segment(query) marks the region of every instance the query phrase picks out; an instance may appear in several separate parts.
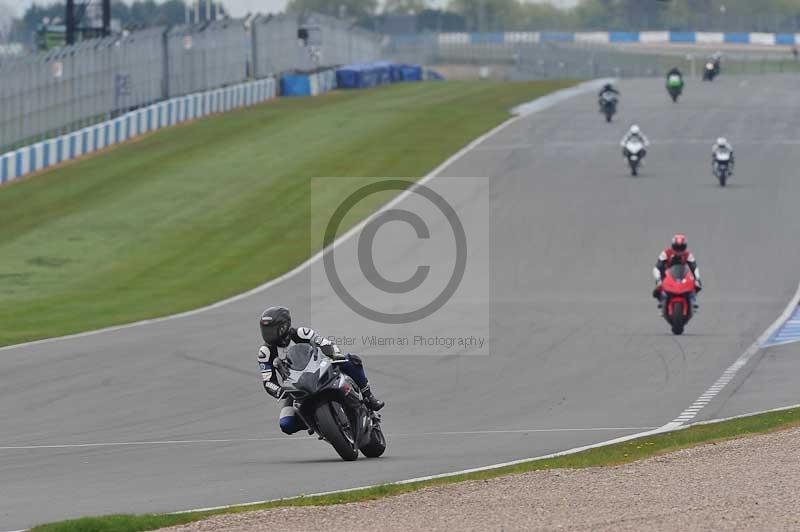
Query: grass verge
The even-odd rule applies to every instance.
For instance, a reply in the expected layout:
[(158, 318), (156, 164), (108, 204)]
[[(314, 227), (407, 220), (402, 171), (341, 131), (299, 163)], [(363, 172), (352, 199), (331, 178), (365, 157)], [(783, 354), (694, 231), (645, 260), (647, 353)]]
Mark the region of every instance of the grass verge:
[[(314, 196), (340, 200), (375, 176), (419, 178), (466, 144), (508, 118), (511, 107), (573, 84), (569, 82), (445, 82), (394, 85), (365, 91), (341, 91), (314, 98), (278, 100), (166, 130), (41, 175), (0, 188), (0, 342), (0, 346), (83, 331), (165, 315), (203, 306), (252, 288), (291, 269), (321, 247), (321, 238), (310, 236), (310, 186), (313, 177), (352, 177), (344, 187), (341, 180), (314, 180)], [(342, 231), (377, 208), (389, 196), (377, 194), (360, 203), (343, 222)]]
[(765, 433), (800, 426), (800, 407), (746, 417), (717, 423), (693, 426), (686, 429), (657, 435), (559, 457), (528, 462), (503, 468), (402, 485), (390, 484), (343, 493), (321, 496), (301, 497), (220, 510), (179, 514), (147, 515), (119, 515), (85, 518), (37, 526), (30, 532), (139, 532), (201, 520), (215, 514), (243, 512), (290, 506), (322, 506), (369, 500), (406, 493), (428, 487), (472, 480), (483, 480), (505, 475), (557, 468), (580, 468), (619, 465), (680, 449), (754, 434)]

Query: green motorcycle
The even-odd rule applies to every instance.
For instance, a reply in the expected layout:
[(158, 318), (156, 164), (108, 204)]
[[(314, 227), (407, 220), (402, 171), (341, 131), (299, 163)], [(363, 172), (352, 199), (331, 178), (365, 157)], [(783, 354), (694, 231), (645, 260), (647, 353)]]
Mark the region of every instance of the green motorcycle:
[(677, 74), (671, 74), (667, 76), (666, 86), (667, 90), (671, 97), (674, 103), (677, 103), (679, 97), (682, 93), (684, 82), (681, 76)]

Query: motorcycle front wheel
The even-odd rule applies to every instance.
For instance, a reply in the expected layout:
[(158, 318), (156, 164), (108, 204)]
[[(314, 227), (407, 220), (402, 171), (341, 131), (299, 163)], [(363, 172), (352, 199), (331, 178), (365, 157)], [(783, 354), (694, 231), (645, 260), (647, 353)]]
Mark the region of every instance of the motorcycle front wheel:
[(684, 330), (683, 305), (684, 304), (680, 302), (676, 302), (673, 307), (672, 327), (672, 331), (674, 335), (679, 335), (683, 334)]
[(318, 431), (323, 438), (331, 444), (343, 460), (348, 461), (353, 461), (357, 459), (358, 455), (358, 449), (355, 443), (354, 430), (342, 405), (334, 401), (321, 403), (316, 409), (315, 415)]
[(367, 457), (372, 458), (380, 457), (385, 451), (386, 447), (386, 441), (381, 429), (380, 426), (375, 426), (372, 430), (370, 441), (361, 448), (361, 452)]

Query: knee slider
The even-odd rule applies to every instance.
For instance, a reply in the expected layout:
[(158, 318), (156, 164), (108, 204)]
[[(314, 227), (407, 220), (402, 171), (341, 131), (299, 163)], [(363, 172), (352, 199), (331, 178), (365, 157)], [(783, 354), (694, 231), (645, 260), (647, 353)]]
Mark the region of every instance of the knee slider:
[(296, 416), (288, 416), (284, 417), (280, 417), (279, 424), (282, 431), (287, 434), (293, 434), (299, 431), (303, 428), (301, 423)]

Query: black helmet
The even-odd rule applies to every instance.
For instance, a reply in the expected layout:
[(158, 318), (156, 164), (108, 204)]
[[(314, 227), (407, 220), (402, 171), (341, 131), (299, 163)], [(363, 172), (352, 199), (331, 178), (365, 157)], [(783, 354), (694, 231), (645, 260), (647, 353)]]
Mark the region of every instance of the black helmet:
[(260, 327), (263, 340), (266, 344), (286, 347), (289, 343), (289, 334), (291, 326), (291, 318), (289, 310), (286, 307), (276, 306), (267, 308), (262, 314), (260, 320)]
[(603, 90), (606, 91), (611, 90), (613, 89), (613, 85), (611, 83), (607, 83), (603, 86)]

